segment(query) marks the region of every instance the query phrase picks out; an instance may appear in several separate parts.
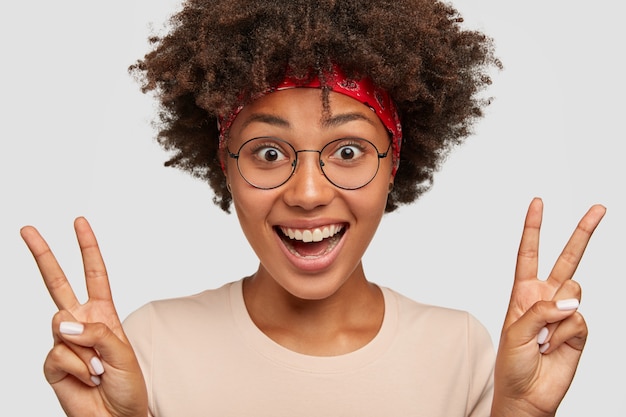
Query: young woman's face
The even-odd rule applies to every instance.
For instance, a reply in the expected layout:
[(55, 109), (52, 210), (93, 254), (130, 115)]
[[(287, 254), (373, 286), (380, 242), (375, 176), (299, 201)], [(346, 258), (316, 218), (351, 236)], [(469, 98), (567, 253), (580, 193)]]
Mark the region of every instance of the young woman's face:
[[(289, 174), (289, 164), (284, 168), (277, 168), (273, 164), (266, 175), (266, 163), (281, 164), (290, 148), (274, 138), (287, 142), (296, 150), (320, 150), (331, 141), (343, 138), (362, 138), (374, 144), (380, 154), (389, 149), (390, 139), (386, 129), (373, 111), (358, 101), (338, 93), (330, 92), (330, 114), (324, 114), (320, 90), (312, 88), (295, 88), (269, 94), (244, 107), (235, 120), (229, 132), (228, 149), (232, 154), (239, 153), (239, 165), (248, 181), (239, 172), (237, 159), (226, 157), (227, 177), (232, 191), (234, 206), (244, 233), (260, 261), (260, 268), (254, 279), (272, 280), (295, 297), (311, 300), (323, 299), (332, 295), (350, 279), (363, 279), (361, 259), (384, 213), (389, 186), (392, 181), (392, 155), (379, 159), (380, 165), (375, 177), (364, 187), (351, 190), (342, 189), (332, 184), (324, 175), (320, 166), (318, 152), (298, 152), (295, 172), (284, 184), (272, 189), (256, 189), (250, 182), (263, 186), (274, 185), (279, 180), (266, 181), (270, 176), (278, 175), (278, 179), (286, 178), (284, 173), (274, 174), (283, 169)], [(347, 139), (331, 149), (329, 158), (339, 158), (339, 163), (344, 164), (363, 154), (358, 141)], [(342, 174), (354, 168), (346, 166), (333, 173), (334, 161), (329, 161), (324, 167), (328, 175), (342, 185), (351, 184), (358, 174)], [(260, 137), (273, 138), (255, 141), (256, 145), (240, 149), (247, 141)], [(251, 168), (244, 167), (244, 158), (255, 163)]]

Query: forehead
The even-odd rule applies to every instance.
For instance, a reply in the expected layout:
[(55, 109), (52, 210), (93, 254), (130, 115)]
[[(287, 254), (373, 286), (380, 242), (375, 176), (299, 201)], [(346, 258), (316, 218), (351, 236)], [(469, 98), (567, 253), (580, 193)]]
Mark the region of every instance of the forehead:
[(301, 124), (316, 125), (328, 128), (345, 122), (359, 120), (380, 128), (384, 129), (382, 123), (373, 110), (359, 101), (343, 94), (331, 91), (328, 96), (327, 106), (325, 106), (322, 90), (315, 88), (292, 88), (269, 93), (244, 106), (233, 122), (231, 131), (239, 131), (254, 123), (263, 123), (286, 127), (290, 127), (294, 124)]

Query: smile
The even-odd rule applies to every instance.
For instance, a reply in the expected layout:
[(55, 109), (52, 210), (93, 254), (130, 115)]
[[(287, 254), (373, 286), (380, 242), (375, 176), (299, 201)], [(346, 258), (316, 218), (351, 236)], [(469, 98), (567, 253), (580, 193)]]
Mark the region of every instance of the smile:
[(285, 237), (286, 236), (293, 240), (301, 241), (305, 243), (314, 242), (319, 242), (327, 238), (332, 237), (343, 230), (344, 225), (330, 225), (319, 228), (307, 229), (294, 229), (281, 226), (280, 229)]
[(300, 259), (309, 259), (307, 260), (319, 259), (331, 253), (341, 240), (347, 225), (341, 224), (331, 224), (323, 226), (307, 229), (300, 229), (281, 226), (277, 227), (277, 232), (288, 252)]

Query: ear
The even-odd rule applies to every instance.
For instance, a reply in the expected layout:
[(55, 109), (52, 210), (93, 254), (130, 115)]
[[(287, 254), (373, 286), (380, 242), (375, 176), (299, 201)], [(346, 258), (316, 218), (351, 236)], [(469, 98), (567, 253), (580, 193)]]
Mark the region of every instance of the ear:
[(223, 172), (226, 184), (226, 189), (227, 187), (228, 192), (232, 194), (231, 185), (227, 167), (223, 165), (222, 169), (222, 173)]

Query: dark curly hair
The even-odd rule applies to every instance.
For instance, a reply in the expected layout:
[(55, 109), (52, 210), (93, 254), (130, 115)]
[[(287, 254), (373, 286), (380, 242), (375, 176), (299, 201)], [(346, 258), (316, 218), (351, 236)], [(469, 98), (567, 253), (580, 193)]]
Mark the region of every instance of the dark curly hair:
[(150, 38), (153, 49), (128, 69), (142, 83), (142, 91), (154, 93), (160, 104), (157, 140), (167, 151), (175, 151), (165, 165), (180, 168), (208, 182), (215, 192), (214, 202), (229, 213), (231, 199), (220, 164), (217, 122), (218, 115), (228, 113), (242, 98), (246, 100), (282, 80), (287, 67), (296, 76), (316, 75), (320, 77), (336, 63), (349, 77), (369, 76), (375, 84), (387, 90), (397, 106), (403, 129), (403, 140), (400, 164), (385, 211), (394, 211), (399, 205), (412, 202), (431, 187), (434, 174), (450, 149), (470, 135), (472, 126), (490, 100), (477, 94), (490, 84), (489, 69), (502, 66), (493, 53), (493, 41), (483, 33), (462, 29), (462, 17), (452, 6), (433, 0), (245, 0), (187, 0), (180, 11), (170, 18), (167, 34)]

